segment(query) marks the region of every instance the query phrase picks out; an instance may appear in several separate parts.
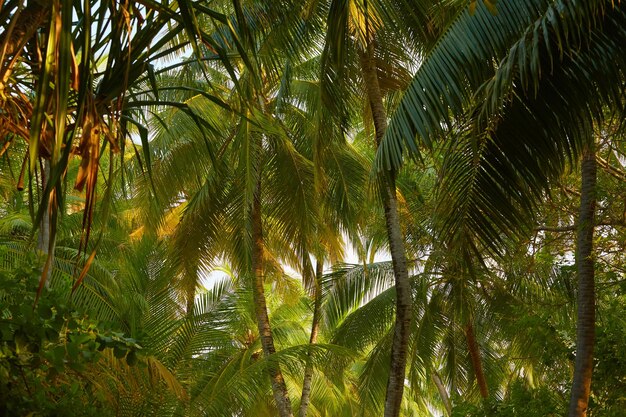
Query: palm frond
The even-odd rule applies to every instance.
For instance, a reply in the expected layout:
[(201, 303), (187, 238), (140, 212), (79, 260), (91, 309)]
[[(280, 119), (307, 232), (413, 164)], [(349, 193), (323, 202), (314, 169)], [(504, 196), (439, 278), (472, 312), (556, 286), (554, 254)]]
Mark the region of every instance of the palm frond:
[[(615, 6), (599, 1), (580, 6), (567, 1), (552, 3), (527, 1), (503, 4), (495, 17), (481, 9), (473, 16), (461, 14), (426, 58), (393, 118), (377, 160), (379, 169), (399, 166), (404, 150), (419, 155), (416, 134), (427, 147), (445, 130), (454, 137), (448, 163), (444, 167), (440, 197), (443, 217), (442, 240), (465, 248), (467, 260), (479, 253), (478, 245), (492, 255), (499, 255), (505, 238), (523, 236), (531, 224), (533, 209), (546, 190), (548, 182), (560, 174), (577, 156), (583, 144), (591, 135), (593, 121), (603, 117), (603, 104), (620, 105), (620, 81), (624, 66), (619, 51), (624, 15), (621, 3)], [(469, 41), (460, 37), (460, 33), (470, 33)], [(464, 61), (462, 66), (457, 60), (460, 55)], [(589, 91), (595, 92), (590, 100)], [(577, 27), (570, 32), (567, 27)]]

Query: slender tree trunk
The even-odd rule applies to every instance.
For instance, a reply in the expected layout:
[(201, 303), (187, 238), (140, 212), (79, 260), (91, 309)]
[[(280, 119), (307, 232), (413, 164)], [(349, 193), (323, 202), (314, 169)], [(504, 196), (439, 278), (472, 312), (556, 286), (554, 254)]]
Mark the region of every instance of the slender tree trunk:
[[(54, 256), (55, 242), (51, 242), (52, 237), (51, 228), (51, 216), (50, 212), (52, 201), (48, 201), (46, 210), (43, 214), (38, 228), (37, 245), (36, 247), (39, 252), (44, 255), (46, 260), (43, 268), (42, 269), (42, 275), (44, 272), (46, 276), (42, 276), (43, 283), (45, 283), (46, 288), (49, 288), (54, 262)], [(41, 184), (42, 194), (45, 192), (50, 175), (50, 160), (44, 159), (41, 165)], [(39, 203), (43, 205), (43, 201)]]
[(448, 393), (437, 371), (433, 370), (432, 375), (433, 380), (436, 386), (447, 413), (448, 417), (452, 415), (452, 407)]
[(193, 264), (185, 262), (183, 265), (182, 270), (183, 277), (182, 278), (182, 283), (184, 294), (186, 306), (186, 315), (189, 317), (193, 316), (195, 309), (195, 299), (197, 292), (197, 280), (199, 267), (195, 261)]
[(261, 212), (261, 182), (259, 177), (254, 195), (251, 211), (252, 229), (252, 268), (254, 276), (253, 294), (255, 311), (264, 357), (268, 359), (268, 371), (270, 376), (273, 394), (280, 417), (293, 417), (290, 400), (287, 389), (279, 364), (272, 361), (272, 356), (276, 352), (270, 325), (264, 290), (264, 245)]
[[(321, 311), (322, 295), (321, 281), (323, 273), (323, 269), (324, 259), (317, 259), (315, 276), (314, 297), (314, 305), (310, 341), (310, 346), (316, 343), (319, 330), (320, 316)], [(313, 366), (311, 358), (311, 352), (308, 352), (307, 359), (304, 375), (302, 393), (299, 411), (299, 417), (306, 417), (310, 400), (311, 388), (313, 372)]]
[[(49, 214), (50, 208), (50, 204), (48, 201), (46, 213), (43, 214), (39, 226), (37, 249), (45, 254), (48, 254), (50, 245), (50, 218)], [(41, 165), (42, 169), (41, 176), (41, 181), (42, 195), (46, 188), (50, 173), (50, 160), (44, 159)]]
[(188, 288), (186, 291), (186, 315), (191, 317), (194, 313), (195, 307), (195, 299), (196, 291), (195, 287), (193, 288)]
[(581, 197), (578, 224), (577, 249), (576, 258), (578, 281), (577, 345), (573, 382), (571, 394), (569, 412), (569, 417), (583, 417), (587, 415), (588, 402), (590, 393), (593, 367), (593, 355), (595, 336), (595, 292), (593, 246), (594, 223), (596, 200), (596, 165), (594, 145), (592, 143), (583, 149), (581, 169)]
[[(411, 317), (411, 290), (409, 281), (403, 235), (401, 229), (398, 211), (394, 172), (384, 172), (382, 182), (384, 188), (382, 192), (387, 232), (394, 273), (396, 293), (396, 317), (391, 354), (391, 367), (387, 387), (384, 413), (384, 417), (399, 417), (404, 387)], [(370, 40), (365, 51), (360, 51), (361, 65), (369, 103), (374, 123), (376, 142), (376, 147), (380, 145), (387, 128), (387, 120), (377, 75), (377, 68), (375, 60), (375, 42)]]
[(488, 398), (488, 389), (483, 369), (479, 346), (476, 340), (475, 333), (472, 323), (470, 321), (465, 328), (465, 333), (473, 369), (479, 388), (481, 396), (484, 399)]

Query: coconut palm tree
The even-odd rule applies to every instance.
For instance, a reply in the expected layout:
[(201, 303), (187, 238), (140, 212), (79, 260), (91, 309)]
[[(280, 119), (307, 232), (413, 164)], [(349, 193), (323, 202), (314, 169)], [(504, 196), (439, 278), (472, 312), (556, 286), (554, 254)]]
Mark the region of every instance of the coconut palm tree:
[[(281, 367), (272, 357), (276, 352), (266, 301), (265, 284), (274, 276), (282, 274), (282, 268), (271, 256), (271, 241), (278, 242), (282, 250), (280, 254), (293, 265), (291, 244), (305, 239), (299, 237), (305, 222), (301, 220), (311, 212), (307, 189), (312, 178), (311, 164), (296, 151), (287, 133), (272, 116), (272, 103), (265, 98), (272, 94), (268, 82), (260, 90), (255, 84), (255, 74), (244, 71), (237, 81), (243, 97), (235, 93), (233, 101), (236, 105), (239, 100), (246, 106), (252, 104), (252, 108), (242, 108), (239, 116), (229, 115), (222, 135), (211, 134), (222, 148), (221, 161), (196, 173), (187, 171), (194, 178), (199, 174), (205, 176), (195, 194), (191, 194), (181, 225), (177, 233), (181, 249), (190, 248), (189, 255), (210, 264), (217, 254), (229, 259), (238, 275), (246, 278), (244, 282), (253, 295), (258, 330), (272, 384), (276, 406), (281, 416), (292, 415), (290, 400)], [(198, 254), (199, 248), (207, 248), (207, 252)], [(206, 192), (218, 186), (219, 192)]]
[[(385, 96), (403, 85), (408, 75), (407, 63), (430, 45), (439, 29), (431, 8), (436, 2), (420, 2), (410, 6), (404, 1), (331, 1), (328, 5), (326, 40), (322, 66), (322, 78), (325, 82), (326, 102), (331, 108), (338, 109), (338, 114), (344, 115), (342, 96), (348, 96), (346, 87), (355, 82), (362, 85), (369, 115), (374, 127), (374, 144), (378, 147), (387, 130), (387, 112), (384, 102)], [(394, 267), (396, 298), (396, 323), (391, 351), (391, 368), (386, 394), (385, 417), (398, 417), (403, 394), (409, 335), (411, 323), (411, 294), (402, 226), (400, 222), (396, 184), (396, 171), (392, 169), (383, 173), (380, 177), (379, 189), (384, 211), (388, 244)], [(427, 25), (434, 29), (432, 33), (426, 30)]]
[[(233, 125), (226, 127), (211, 126), (213, 133), (232, 130), (232, 137), (225, 142), (223, 137), (217, 137), (217, 141), (224, 142), (221, 154), (226, 155), (227, 146), (240, 149), (234, 155), (245, 157), (233, 161), (232, 167), (240, 164), (238, 174), (227, 167), (212, 167), (210, 187), (219, 186), (220, 191), (204, 192), (190, 202), (180, 229), (184, 240), (181, 247), (203, 247), (202, 259), (209, 260), (221, 253), (230, 258), (250, 244), (230, 239), (226, 246), (220, 246), (217, 225), (234, 221), (224, 219), (236, 213), (228, 205), (241, 204), (240, 197), (234, 198), (232, 193), (241, 193), (244, 199), (242, 208), (252, 204), (256, 227), (249, 226), (256, 237), (255, 246), (269, 246), (267, 242), (277, 242), (283, 261), (298, 269), (302, 268), (304, 277), (312, 276), (308, 252), (315, 253), (321, 269), (325, 258), (337, 258), (336, 251), (341, 252), (341, 245), (334, 228), (338, 226), (349, 230), (357, 212), (350, 195), (360, 191), (364, 178), (364, 160), (352, 155), (339, 128), (325, 120), (329, 120), (328, 111), (321, 106), (320, 90), (314, 76), (319, 60), (314, 58), (306, 62), (301, 49), (292, 50), (292, 41), (285, 37), (299, 24), (313, 27), (309, 31), (315, 34), (319, 13), (311, 13), (292, 22), (297, 13), (289, 13), (287, 22), (264, 30), (268, 31), (258, 36), (258, 47), (251, 39), (247, 40), (249, 58), (257, 55), (256, 67), (241, 74), (236, 81), (238, 97), (229, 100), (241, 100), (245, 107), (253, 103), (252, 108), (240, 108), (244, 115), (238, 120), (230, 119)], [(286, 197), (263, 197), (263, 183), (284, 188), (285, 183), (273, 182), (278, 178), (271, 170), (279, 168), (274, 161), (278, 157), (285, 158), (289, 164), (307, 163), (300, 167), (295, 165), (293, 170), (305, 191), (295, 189), (292, 194), (301, 200), (302, 208), (290, 212), (292, 217), (296, 213), (302, 216), (299, 225), (287, 226), (286, 220), (280, 217), (268, 220), (273, 227), (290, 227), (290, 234), (277, 241), (269, 238), (261, 245), (261, 232), (257, 205), (268, 199), (271, 209), (272, 201), (288, 203)], [(269, 158), (269, 172), (260, 184), (260, 171), (267, 169), (257, 166), (261, 153), (276, 137), (293, 142), (294, 151), (315, 161), (315, 167), (296, 153), (273, 149), (275, 155)], [(249, 6), (244, 14), (248, 19), (235, 21), (241, 38), (246, 40), (248, 27), (269, 21), (266, 10)], [(269, 327), (265, 322), (262, 305), (263, 294), (258, 290), (260, 326), (267, 334)], [(277, 71), (275, 61), (280, 52), (285, 54), (286, 70)], [(330, 228), (317, 220), (323, 214), (335, 220)], [(208, 227), (203, 235), (198, 232), (198, 220)], [(298, 32), (299, 39), (307, 40), (306, 30)], [(228, 179), (232, 175), (239, 175), (246, 182)], [(257, 249), (250, 259), (258, 259), (262, 253)], [(271, 351), (271, 338), (267, 337), (266, 350)], [(285, 182), (289, 174), (284, 172), (278, 176)], [(319, 290), (314, 305), (319, 310)], [(316, 289), (315, 280), (306, 283)], [(292, 254), (302, 260), (297, 265)], [(167, 185), (166, 190), (182, 189)], [(231, 191), (223, 184), (233, 184)], [(209, 223), (206, 210), (211, 210)], [(207, 120), (214, 121), (206, 111)], [(318, 202), (332, 200), (328, 205)], [(311, 381), (310, 371), (305, 379)], [(238, 260), (236, 269), (243, 265)], [(233, 242), (243, 246), (232, 247)], [(174, 192), (169, 198), (177, 198)], [(210, 195), (212, 202), (205, 200)], [(249, 150), (242, 154), (244, 147)], [(185, 158), (177, 160), (191, 161)]]
[[(483, 248), (497, 257), (506, 237), (524, 235), (532, 221), (533, 210), (550, 180), (560, 174), (568, 162), (589, 153), (593, 121), (604, 119), (604, 105), (621, 107), (620, 91), (623, 79), (624, 63), (620, 48), (623, 38), (624, 7), (610, 2), (596, 1), (583, 4), (567, 1), (525, 1), (499, 5), (496, 15), (479, 6), (473, 15), (468, 9), (459, 15), (421, 65), (398, 110), (394, 115), (379, 155), (379, 168), (398, 168), (405, 151), (418, 153), (418, 140), (428, 146), (443, 132), (466, 132), (466, 140), (457, 140), (455, 153), (451, 156), (445, 183), (446, 213), (441, 234), (443, 240), (457, 243), (467, 253), (479, 254)], [(570, 416), (586, 415), (590, 382), (593, 317), (593, 291), (591, 269), (582, 262), (579, 277), (580, 284), (578, 357), (571, 400)], [(592, 235), (593, 223), (588, 220), (581, 231), (581, 256)], [(592, 199), (584, 197), (585, 214), (581, 219), (591, 219)]]

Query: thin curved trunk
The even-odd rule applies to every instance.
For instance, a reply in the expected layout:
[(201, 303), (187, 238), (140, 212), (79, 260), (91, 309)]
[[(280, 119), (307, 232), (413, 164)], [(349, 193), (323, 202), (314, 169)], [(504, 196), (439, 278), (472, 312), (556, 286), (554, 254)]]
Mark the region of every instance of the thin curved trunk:
[[(386, 226), (394, 273), (396, 293), (396, 317), (391, 354), (391, 366), (386, 393), (384, 417), (398, 417), (400, 413), (404, 385), (411, 317), (411, 292), (408, 274), (403, 235), (401, 229), (399, 216), (395, 182), (395, 173), (391, 171), (381, 173), (383, 188), (382, 193)], [(361, 66), (375, 129), (376, 147), (380, 145), (387, 128), (387, 119), (379, 84), (375, 59), (375, 41), (369, 41), (365, 51), (360, 51)]]
[[(310, 341), (310, 346), (316, 343), (319, 330), (321, 312), (322, 294), (321, 281), (323, 273), (323, 267), (324, 259), (317, 259), (315, 276), (314, 297), (314, 305)], [(313, 366), (311, 358), (310, 359), (311, 353), (310, 351), (307, 356), (307, 360), (304, 375), (302, 393), (299, 411), (299, 417), (306, 417), (310, 400), (311, 388), (313, 372)]]
[(293, 417), (290, 400), (287, 389), (279, 364), (271, 360), (271, 356), (276, 352), (270, 325), (265, 296), (264, 291), (264, 268), (263, 264), (264, 254), (264, 245), (261, 212), (261, 183), (260, 178), (258, 178), (250, 214), (252, 222), (252, 269), (254, 277), (253, 294), (255, 311), (260, 338), (264, 356), (268, 360), (268, 368), (273, 394), (280, 417)]
[(596, 164), (594, 146), (591, 142), (583, 151), (581, 170), (581, 197), (579, 214), (576, 258), (578, 281), (577, 344), (573, 383), (571, 393), (569, 411), (569, 417), (583, 417), (587, 415), (587, 411), (590, 392), (593, 367), (593, 355), (595, 336), (595, 296), (593, 242), (595, 209), (596, 201)]
[(452, 415), (452, 407), (448, 393), (444, 384), (439, 375), (437, 371), (433, 370), (432, 375), (433, 380), (436, 386), (447, 413), (448, 417)]
[(484, 400), (488, 398), (488, 388), (483, 369), (479, 346), (476, 340), (475, 333), (472, 323), (470, 321), (465, 328), (466, 339), (474, 372), (481, 396)]

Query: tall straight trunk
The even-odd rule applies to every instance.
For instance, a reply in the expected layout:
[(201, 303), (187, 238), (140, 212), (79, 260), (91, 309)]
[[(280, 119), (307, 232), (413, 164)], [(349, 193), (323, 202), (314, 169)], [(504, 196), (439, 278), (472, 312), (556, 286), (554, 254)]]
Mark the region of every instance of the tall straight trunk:
[[(309, 344), (312, 345), (316, 343), (319, 330), (322, 296), (321, 280), (323, 273), (323, 268), (324, 260), (322, 258), (317, 260), (316, 266), (314, 290), (314, 302), (312, 324)], [(308, 352), (307, 359), (304, 375), (302, 393), (299, 411), (299, 417), (306, 417), (310, 400), (311, 388), (313, 372), (313, 366), (311, 358), (311, 352)]]
[(592, 143), (583, 149), (581, 169), (581, 197), (579, 213), (576, 258), (578, 281), (577, 341), (576, 356), (569, 410), (569, 417), (586, 417), (590, 392), (593, 367), (593, 355), (595, 336), (595, 294), (593, 244), (594, 224), (596, 200), (596, 174), (597, 170), (594, 147)]
[(290, 400), (287, 389), (279, 364), (272, 361), (271, 357), (276, 352), (270, 325), (264, 290), (264, 244), (261, 213), (261, 182), (259, 177), (255, 190), (252, 207), (250, 212), (252, 223), (252, 268), (254, 277), (253, 294), (255, 311), (260, 338), (264, 356), (268, 360), (268, 368), (273, 394), (280, 417), (293, 417)]
[[(391, 364), (385, 399), (384, 417), (399, 417), (404, 386), (411, 318), (411, 290), (409, 281), (403, 235), (401, 229), (399, 217), (394, 172), (382, 172), (382, 182), (383, 186), (382, 195), (386, 226), (393, 266), (396, 292), (396, 318), (391, 353)], [(375, 44), (373, 40), (368, 42), (365, 52), (360, 50), (361, 68), (375, 129), (376, 145), (378, 149), (387, 128), (387, 119), (379, 84), (375, 59)]]
[(484, 399), (488, 398), (488, 389), (483, 369), (479, 346), (476, 340), (475, 333), (472, 323), (470, 321), (465, 328), (466, 339), (472, 365), (481, 396)]

